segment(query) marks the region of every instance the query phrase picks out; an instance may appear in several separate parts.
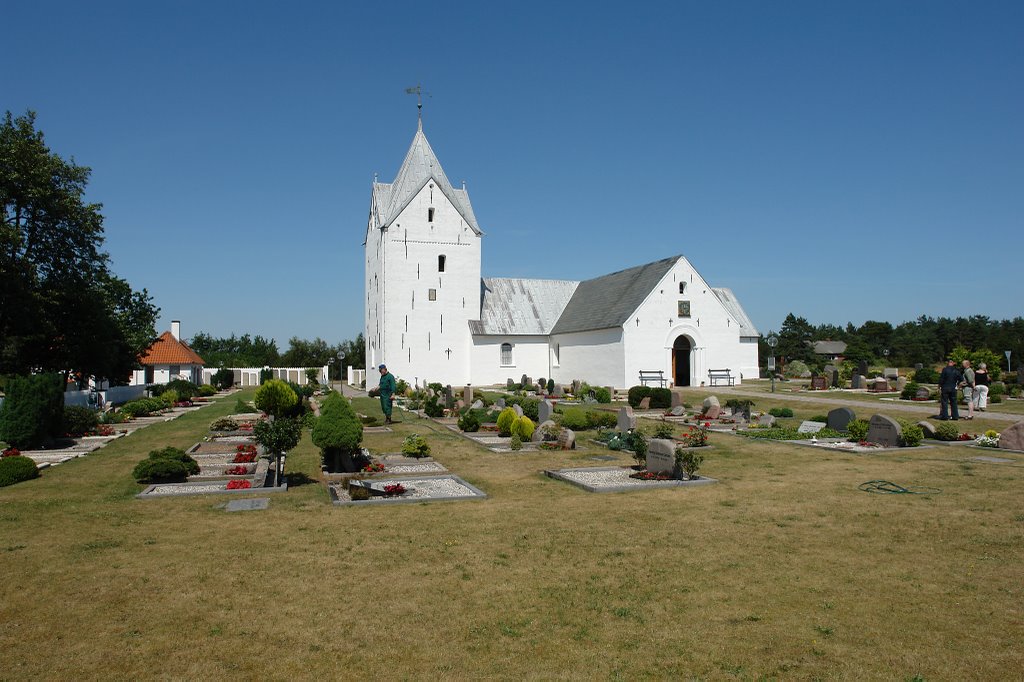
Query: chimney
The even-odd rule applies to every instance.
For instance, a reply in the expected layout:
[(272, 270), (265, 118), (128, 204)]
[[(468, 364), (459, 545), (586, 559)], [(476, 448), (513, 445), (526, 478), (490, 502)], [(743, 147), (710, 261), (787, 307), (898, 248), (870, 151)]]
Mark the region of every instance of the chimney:
[(174, 319), (171, 323), (171, 334), (176, 340), (180, 340), (180, 321)]

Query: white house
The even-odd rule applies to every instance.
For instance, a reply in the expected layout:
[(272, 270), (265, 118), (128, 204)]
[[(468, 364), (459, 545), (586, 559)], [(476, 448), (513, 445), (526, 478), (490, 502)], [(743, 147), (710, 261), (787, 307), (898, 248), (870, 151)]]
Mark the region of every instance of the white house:
[[(662, 371), (667, 381), (676, 386), (697, 385), (708, 380), (709, 370), (729, 369), (736, 382), (758, 375), (758, 333), (730, 289), (712, 288), (685, 257), (678, 255), (581, 282), (557, 280), (481, 278), (481, 232), (466, 190), (452, 187), (424, 134), (421, 121), (405, 159), (393, 183), (373, 182), (369, 217), (364, 244), (366, 263), (365, 340), (368, 369), (385, 362), (394, 375), (418, 386), (435, 381), (451, 385), (504, 383), (523, 376), (551, 378), (562, 384), (578, 378), (591, 384), (622, 388), (638, 384), (640, 371)], [(375, 386), (380, 374), (368, 371), (367, 386)]]
[(143, 368), (134, 371), (130, 385), (162, 384), (177, 379), (185, 379), (197, 384), (202, 381), (204, 360), (184, 342), (180, 338), (180, 321), (172, 321), (171, 331), (166, 331), (140, 356), (139, 361)]

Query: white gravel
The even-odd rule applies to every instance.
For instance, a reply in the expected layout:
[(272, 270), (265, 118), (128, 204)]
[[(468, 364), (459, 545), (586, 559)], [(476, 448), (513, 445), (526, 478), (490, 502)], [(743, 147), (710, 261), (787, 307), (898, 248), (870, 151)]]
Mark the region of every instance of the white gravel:
[[(477, 494), (470, 488), (450, 477), (438, 477), (418, 479), (373, 479), (373, 485), (382, 488), (387, 485), (400, 484), (406, 488), (406, 492), (400, 496), (387, 497), (381, 496), (371, 497), (369, 501), (380, 501), (392, 499), (435, 499), (476, 496)], [(348, 494), (347, 484), (331, 484), (341, 501), (346, 502), (351, 500)]]
[(163, 486), (157, 485), (148, 495), (176, 495), (215, 492), (226, 490), (226, 483), (211, 483), (209, 484), (197, 484), (193, 485), (189, 484), (184, 485), (176, 484)]
[(556, 472), (562, 477), (587, 486), (598, 488), (608, 488), (624, 486), (635, 486), (640, 487), (647, 486), (658, 481), (647, 481), (639, 479), (630, 478), (630, 474), (635, 472), (631, 469), (596, 469), (592, 471), (580, 470), (573, 471), (565, 470)]
[(437, 462), (426, 462), (419, 464), (399, 464), (391, 465), (385, 464), (387, 474), (392, 474), (434, 473), (447, 471), (445, 467)]

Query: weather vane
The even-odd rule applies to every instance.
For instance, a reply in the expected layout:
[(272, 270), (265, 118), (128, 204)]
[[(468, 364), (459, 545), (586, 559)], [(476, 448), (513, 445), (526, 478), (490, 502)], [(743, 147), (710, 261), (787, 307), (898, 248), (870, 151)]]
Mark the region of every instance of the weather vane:
[(410, 87), (405, 90), (406, 94), (415, 94), (417, 98), (418, 117), (421, 122), (422, 119), (422, 96), (425, 94), (430, 97), (430, 93), (424, 93), (420, 84), (418, 84), (414, 87)]

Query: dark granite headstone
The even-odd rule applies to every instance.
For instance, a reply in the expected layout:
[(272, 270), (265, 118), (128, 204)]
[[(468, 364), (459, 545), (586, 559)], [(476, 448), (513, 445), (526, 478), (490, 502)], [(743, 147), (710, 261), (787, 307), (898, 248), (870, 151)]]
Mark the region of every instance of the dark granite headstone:
[(868, 362), (863, 360), (858, 363), (857, 373), (861, 375), (868, 375)]
[(838, 370), (833, 370), (831, 373), (831, 386), (835, 388), (840, 388), (840, 375)]
[(902, 431), (900, 425), (894, 420), (886, 415), (876, 414), (871, 417), (869, 421), (869, 428), (866, 440), (870, 442), (878, 444), (884, 447), (895, 447), (899, 445), (899, 441)]
[(515, 383), (514, 379), (510, 378), (508, 378), (506, 384), (506, 388), (512, 388), (515, 384)]
[(930, 399), (931, 392), (927, 387), (921, 386), (917, 389), (915, 395), (915, 399), (920, 400), (926, 400)]
[(830, 411), (827, 416), (827, 427), (836, 431), (845, 432), (849, 422), (855, 419), (855, 413), (850, 407), (839, 407)]
[(921, 428), (923, 432), (924, 438), (934, 439), (936, 436), (936, 429), (934, 425), (930, 422), (926, 420), (922, 420), (917, 423)]
[(915, 363), (914, 368), (916, 369), (914, 370), (919, 370), (923, 369), (923, 364), (921, 363)]
[(453, 391), (451, 385), (448, 385), (445, 389), (445, 407), (448, 409), (454, 409), (455, 405), (455, 400)]
[(1020, 450), (1024, 450), (1024, 421), (1020, 421), (1004, 429), (1000, 434), (998, 445), (1000, 449)]

